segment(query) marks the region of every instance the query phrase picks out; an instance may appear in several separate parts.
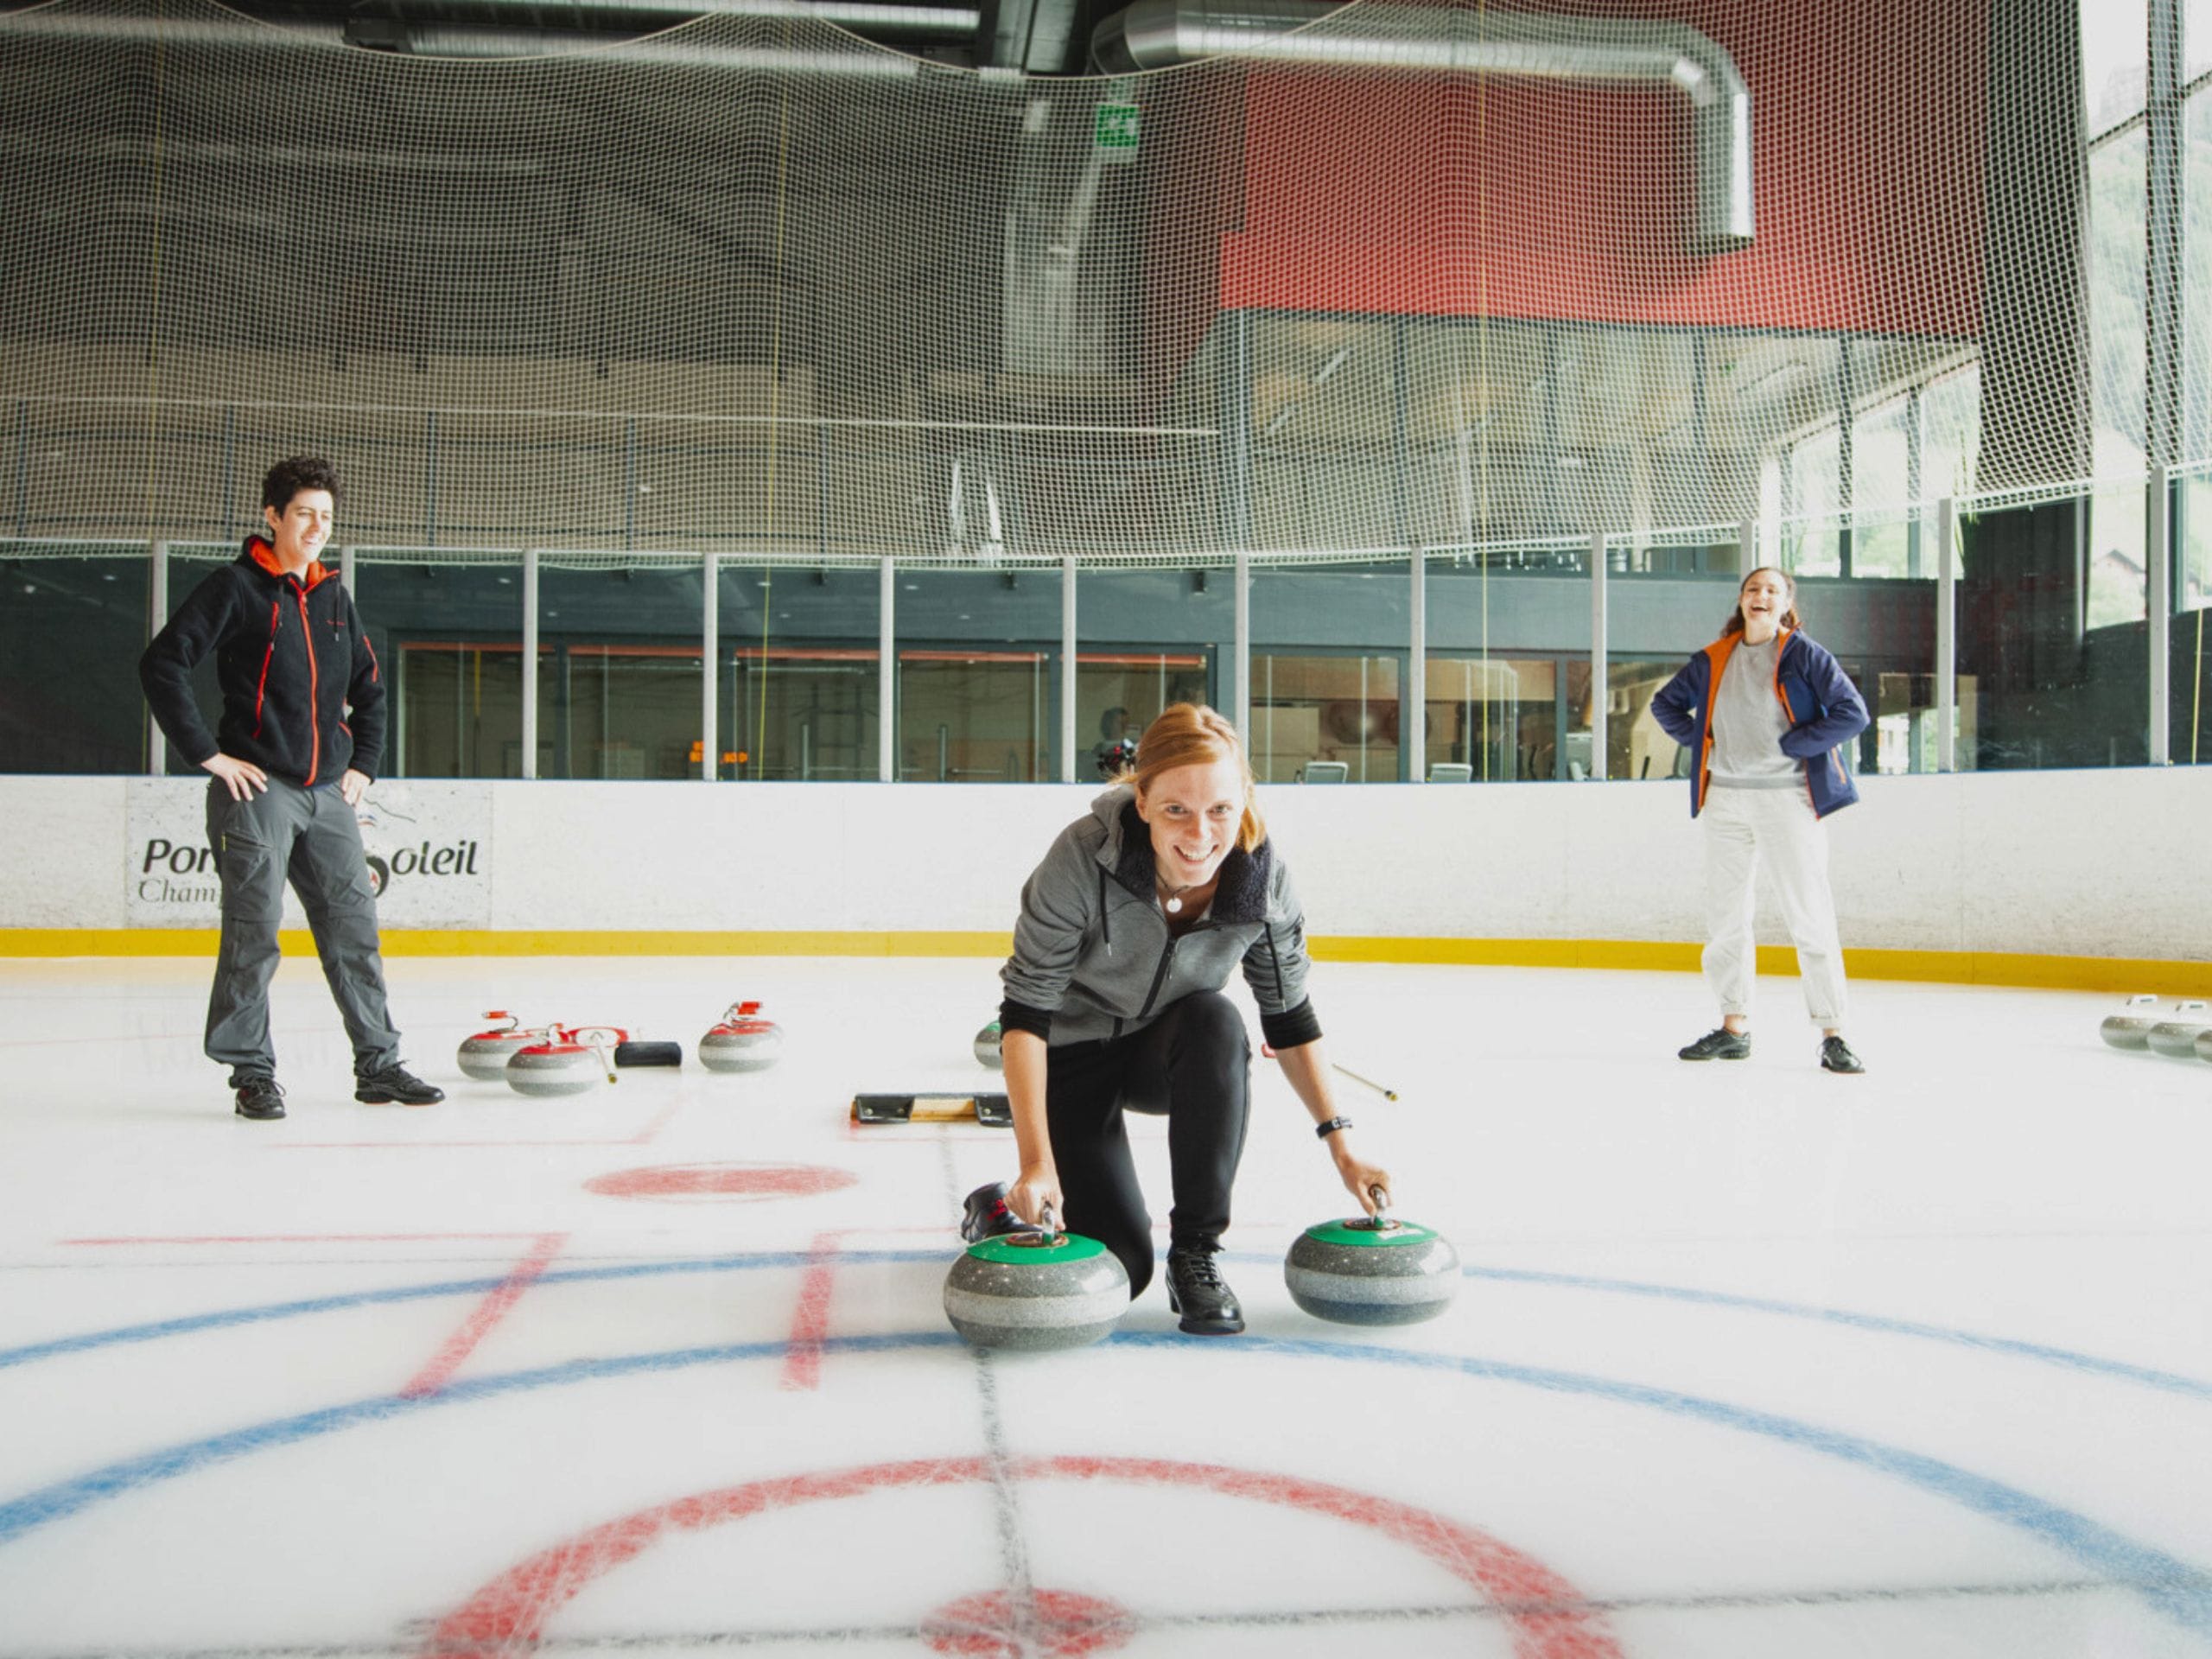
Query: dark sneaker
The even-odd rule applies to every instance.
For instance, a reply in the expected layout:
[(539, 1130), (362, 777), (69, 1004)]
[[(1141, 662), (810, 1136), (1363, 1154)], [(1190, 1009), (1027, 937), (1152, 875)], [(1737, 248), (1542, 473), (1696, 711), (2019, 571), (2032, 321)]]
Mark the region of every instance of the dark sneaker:
[(1748, 1058), (1751, 1052), (1750, 1033), (1731, 1032), (1724, 1027), (1713, 1031), (1692, 1044), (1678, 1051), (1678, 1058), (1684, 1060), (1702, 1061), (1717, 1058), (1734, 1060)]
[(1863, 1064), (1840, 1035), (1824, 1038), (1821, 1052), (1821, 1066), (1827, 1071), (1840, 1074), (1860, 1074), (1866, 1070)]
[(1236, 1334), (1246, 1328), (1236, 1298), (1219, 1275), (1211, 1251), (1196, 1249), (1171, 1249), (1166, 1260), (1166, 1283), (1170, 1309), (1181, 1316), (1179, 1327), (1184, 1332), (1204, 1335)]
[(234, 1110), (238, 1116), (254, 1121), (280, 1120), (286, 1116), (283, 1090), (271, 1077), (249, 1076), (238, 1081), (236, 1089)]
[(1006, 1202), (1007, 1188), (1004, 1182), (993, 1182), (976, 1189), (965, 1199), (960, 1232), (964, 1243), (976, 1243), (991, 1236), (1040, 1231), (1015, 1215)]
[(358, 1076), (355, 1099), (365, 1103), (398, 1103), (413, 1107), (437, 1103), (446, 1097), (443, 1090), (416, 1077), (396, 1062), (376, 1071)]

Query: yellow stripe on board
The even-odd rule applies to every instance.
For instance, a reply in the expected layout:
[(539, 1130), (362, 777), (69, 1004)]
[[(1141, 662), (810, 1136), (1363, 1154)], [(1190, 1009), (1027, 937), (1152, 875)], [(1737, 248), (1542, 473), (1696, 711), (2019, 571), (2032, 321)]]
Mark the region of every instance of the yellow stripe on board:
[[(1010, 934), (988, 931), (792, 931), (388, 930), (383, 935), (384, 953), (391, 957), (847, 957), (1003, 958), (1012, 945)], [(1854, 978), (2212, 997), (2212, 962), (1995, 952), (1857, 949), (1846, 950), (1847, 972)], [(1694, 943), (1343, 936), (1309, 940), (1317, 961), (1681, 972), (1697, 970), (1700, 949)], [(0, 929), (0, 958), (114, 957), (213, 957), (219, 941), (214, 929)], [(1794, 950), (1764, 944), (1758, 950), (1760, 973), (1786, 976), (1795, 972)], [(286, 929), (280, 939), (286, 956), (313, 957), (311, 935)]]

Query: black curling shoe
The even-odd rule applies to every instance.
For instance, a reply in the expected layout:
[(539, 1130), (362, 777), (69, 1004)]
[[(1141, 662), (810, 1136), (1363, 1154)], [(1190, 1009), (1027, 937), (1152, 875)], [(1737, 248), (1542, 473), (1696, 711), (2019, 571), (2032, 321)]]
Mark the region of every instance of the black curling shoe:
[(1731, 1032), (1724, 1027), (1715, 1029), (1692, 1044), (1678, 1051), (1678, 1058), (1684, 1060), (1702, 1061), (1716, 1058), (1735, 1060), (1748, 1058), (1751, 1052), (1750, 1033)]
[(1821, 1046), (1820, 1063), (1823, 1070), (1840, 1074), (1861, 1074), (1865, 1070), (1863, 1063), (1840, 1036), (1831, 1036), (1824, 1039)]
[(974, 1190), (964, 1201), (960, 1235), (965, 1243), (975, 1243), (990, 1237), (1015, 1233), (1031, 1233), (1041, 1230), (1019, 1219), (1006, 1202), (1007, 1188), (1004, 1182), (992, 1182)]
[(1197, 1249), (1171, 1249), (1166, 1262), (1166, 1284), (1170, 1309), (1180, 1315), (1179, 1329), (1187, 1333), (1203, 1335), (1237, 1334), (1246, 1329), (1240, 1306), (1217, 1271), (1211, 1251)]
[(431, 1105), (445, 1099), (444, 1090), (417, 1078), (396, 1062), (376, 1071), (358, 1076), (355, 1100), (365, 1103), (397, 1103), (411, 1106)]
[(254, 1121), (280, 1120), (286, 1116), (283, 1090), (271, 1077), (249, 1075), (238, 1084), (235, 1096), (235, 1115)]

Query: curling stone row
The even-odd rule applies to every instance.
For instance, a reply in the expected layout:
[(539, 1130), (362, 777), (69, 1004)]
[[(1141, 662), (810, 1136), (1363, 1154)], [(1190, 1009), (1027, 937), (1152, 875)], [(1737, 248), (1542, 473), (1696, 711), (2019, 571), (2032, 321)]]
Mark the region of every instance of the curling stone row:
[[(1118, 1260), (1096, 1240), (1059, 1230), (1049, 1211), (1045, 1230), (996, 1236), (969, 1246), (948, 1274), (943, 1297), (948, 1319), (961, 1336), (979, 1347), (1034, 1351), (1084, 1346), (1110, 1334), (1128, 1304), (1128, 1280)], [(1304, 1311), (1324, 1320), (1364, 1326), (1405, 1325), (1435, 1318), (1450, 1306), (1460, 1275), (1459, 1257), (1451, 1243), (1430, 1229), (1389, 1217), (1386, 1195), (1378, 1191), (1376, 1214), (1318, 1224), (1294, 1240), (1285, 1260), (1285, 1279), (1293, 1300)]]
[(480, 1081), (504, 1081), (517, 1092), (534, 1098), (585, 1093), (601, 1081), (615, 1081), (614, 1053), (630, 1042), (627, 1032), (610, 1026), (522, 1027), (513, 1014), (493, 1010), (485, 1017), (505, 1021), (503, 1025), (473, 1034), (461, 1044), (456, 1058), (464, 1075)]
[(494, 1010), (485, 1016), (505, 1023), (472, 1035), (461, 1043), (456, 1058), (464, 1075), (479, 1081), (504, 1082), (524, 1095), (546, 1096), (585, 1092), (601, 1080), (613, 1081), (618, 1069), (679, 1066), (682, 1056), (675, 1042), (637, 1040), (624, 1028), (605, 1026), (524, 1027), (512, 1013)]
[(2101, 1023), (2100, 1036), (2110, 1046), (2133, 1052), (2152, 1052), (2173, 1058), (2198, 1056), (2212, 1061), (2212, 1025), (2201, 1017), (2208, 1011), (2205, 1001), (2196, 999), (2179, 1001), (2170, 1013), (2158, 1008), (2158, 998), (2145, 995), (2129, 998), (2130, 1013), (2108, 1016)]

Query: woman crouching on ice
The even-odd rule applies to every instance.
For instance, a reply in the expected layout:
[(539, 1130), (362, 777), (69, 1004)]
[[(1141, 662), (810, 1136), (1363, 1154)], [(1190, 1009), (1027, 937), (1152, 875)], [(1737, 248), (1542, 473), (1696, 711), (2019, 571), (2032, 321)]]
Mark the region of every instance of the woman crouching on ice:
[(976, 1238), (1020, 1222), (1040, 1224), (1048, 1206), (1066, 1229), (1099, 1239), (1125, 1266), (1134, 1300), (1152, 1280), (1151, 1222), (1136, 1179), (1123, 1117), (1126, 1110), (1166, 1116), (1173, 1197), (1166, 1273), (1168, 1301), (1185, 1332), (1229, 1335), (1244, 1329), (1241, 1308), (1215, 1267), (1247, 1126), (1250, 1054), (1243, 1016), (1221, 989), (1238, 965), (1259, 1007), (1262, 1031), (1351, 1192), (1370, 1213), (1389, 1176), (1353, 1152), (1349, 1122), (1335, 1112), (1317, 1018), (1306, 994), (1303, 918), (1291, 883), (1255, 807), (1252, 780), (1233, 726), (1211, 709), (1179, 703), (1166, 709), (1141, 736), (1135, 768), (1059, 836), (1024, 887), (1013, 953), (1002, 971), (1001, 1052), (1021, 1170), (1010, 1188), (986, 1186), (969, 1197), (965, 1233)]

